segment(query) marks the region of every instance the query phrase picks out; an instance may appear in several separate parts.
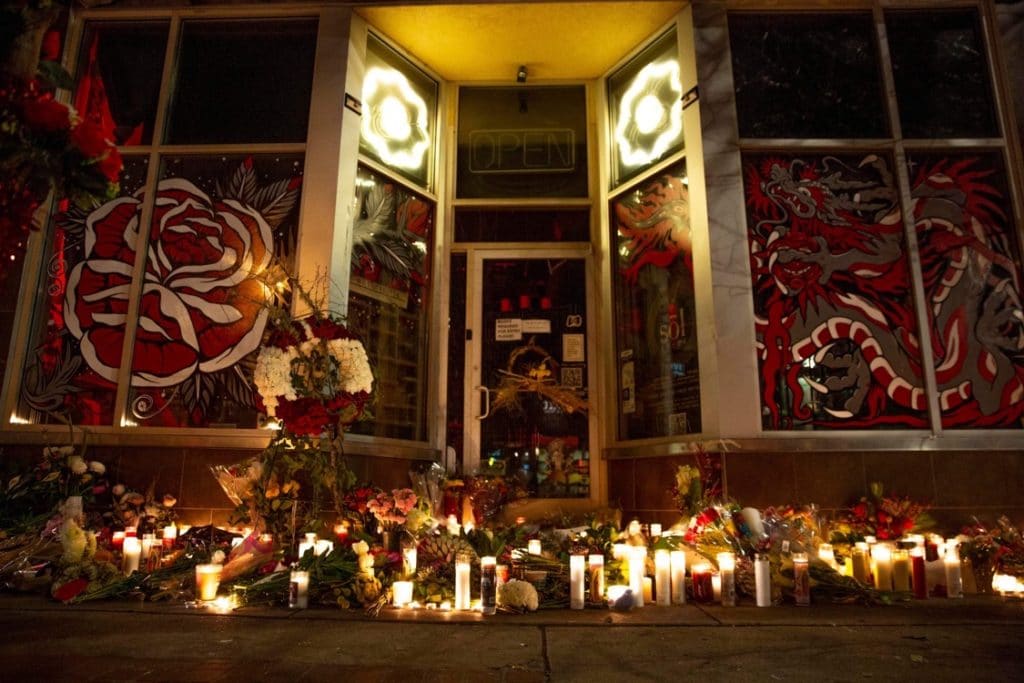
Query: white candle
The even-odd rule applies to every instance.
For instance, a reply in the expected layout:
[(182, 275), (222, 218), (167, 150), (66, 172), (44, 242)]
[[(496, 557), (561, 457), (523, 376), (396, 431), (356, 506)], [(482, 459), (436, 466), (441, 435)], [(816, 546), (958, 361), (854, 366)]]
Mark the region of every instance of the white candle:
[(417, 558), (418, 552), (416, 546), (412, 546), (403, 548), (403, 571), (408, 576), (412, 576), (416, 573), (417, 567)]
[(531, 555), (542, 555), (542, 547), (540, 539), (530, 539), (528, 542), (528, 553)]
[(659, 523), (652, 523), (650, 526), (650, 535), (652, 539), (660, 537), (662, 534), (662, 525)]
[(123, 543), (126, 536), (124, 531), (116, 531), (112, 533), (111, 543), (111, 547), (115, 550), (119, 550), (123, 548)]
[(830, 543), (821, 543), (818, 548), (818, 558), (834, 569), (838, 569), (833, 547)]
[(164, 527), (162, 531), (162, 544), (165, 549), (170, 550), (174, 546), (177, 536), (177, 527), (173, 524)]
[(639, 607), (644, 607), (644, 588), (643, 581), (645, 574), (645, 564), (647, 553), (646, 547), (642, 546), (629, 546), (628, 555), (629, 581), (629, 585), (634, 597), (634, 606)]
[(963, 598), (963, 593), (961, 566), (958, 550), (955, 541), (948, 541), (943, 561), (945, 570), (947, 598)]
[(679, 550), (670, 551), (671, 592), (672, 602), (678, 605), (682, 605), (686, 603), (685, 577), (686, 569), (686, 555), (685, 551)]
[(755, 581), (756, 603), (758, 607), (768, 607), (772, 605), (771, 591), (770, 562), (768, 556), (759, 554), (755, 556), (754, 568), (755, 572)]
[(141, 551), (141, 542), (137, 537), (131, 536), (125, 536), (123, 543), (123, 548), (122, 571), (126, 576), (138, 570), (139, 566)]
[(643, 598), (645, 603), (653, 603), (653, 584), (652, 577), (644, 576), (643, 579)]
[(453, 609), (460, 610), (469, 610), (471, 607), (471, 570), (470, 557), (467, 555), (459, 555), (456, 559), (455, 605)]
[(903, 549), (894, 549), (892, 553), (893, 581), (895, 590), (903, 592), (910, 590), (910, 560), (908, 551)]
[(711, 579), (713, 602), (720, 602), (722, 593), (721, 582), (721, 574), (716, 572), (711, 574)]
[(887, 545), (881, 544), (875, 544), (871, 549), (871, 554), (874, 561), (875, 569), (875, 586), (879, 591), (890, 592), (893, 590), (892, 574), (892, 561), (891, 550)]
[(300, 559), (305, 556), (306, 552), (313, 551), (315, 555), (316, 542), (303, 541), (298, 544), (298, 556)]
[(392, 584), (393, 600), (394, 607), (404, 607), (408, 606), (412, 603), (413, 591), (414, 586), (412, 581), (396, 581)]
[[(289, 607), (295, 609), (306, 609), (308, 606), (308, 596), (309, 572), (295, 569), (290, 572), (289, 597)], [(216, 593), (216, 587), (213, 592)]]
[(590, 587), (590, 602), (597, 604), (603, 602), (604, 598), (604, 554), (590, 554), (588, 560)]
[(492, 556), (481, 557), (481, 609), (484, 614), (491, 615), (496, 613), (497, 599), (497, 573), (496, 558)]
[(736, 606), (735, 577), (735, 555), (730, 552), (718, 553), (717, 557), (721, 579), (721, 601), (723, 606)]
[(627, 592), (631, 591), (630, 587), (625, 585), (612, 585), (608, 587), (607, 592), (608, 605), (610, 608), (621, 607), (617, 604)]
[(585, 608), (584, 597), (584, 582), (586, 557), (581, 554), (574, 554), (570, 556), (570, 609), (581, 610)]
[(642, 530), (641, 524), (638, 520), (634, 519), (629, 524), (627, 530), (629, 535), (632, 536), (640, 535)]
[(613, 559), (618, 560), (622, 560), (627, 559), (628, 552), (628, 548), (627, 544), (621, 543), (617, 543), (612, 545), (612, 555)]
[(656, 549), (655, 554), (656, 603), (659, 606), (670, 606), (672, 590), (671, 587), (671, 560), (669, 551), (666, 549)]
[(217, 591), (219, 587), (221, 573), (223, 567), (219, 564), (199, 564), (195, 566), (196, 574), (196, 588), (197, 598), (202, 601), (213, 601), (217, 596)]
[(334, 544), (332, 541), (324, 539), (325, 540), (317, 540), (314, 545), (314, 555), (319, 556), (333, 552)]

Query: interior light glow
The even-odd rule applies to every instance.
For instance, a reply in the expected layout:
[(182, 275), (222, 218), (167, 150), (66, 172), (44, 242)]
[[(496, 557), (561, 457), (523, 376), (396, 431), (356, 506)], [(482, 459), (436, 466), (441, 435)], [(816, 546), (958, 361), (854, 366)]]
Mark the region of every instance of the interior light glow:
[(29, 424), (29, 420), (26, 419), (17, 415), (12, 414), (9, 419), (9, 424)]
[(384, 163), (406, 169), (415, 170), (422, 167), (426, 153), (430, 146), (428, 131), (428, 108), (426, 102), (414, 91), (406, 77), (395, 69), (374, 67), (367, 72), (364, 79), (363, 100), (366, 109), (361, 126), (362, 137)]
[(665, 60), (648, 64), (637, 74), (620, 100), (615, 136), (621, 162), (627, 166), (638, 166), (649, 162), (659, 157), (678, 139), (682, 131), (682, 104), (680, 100), (682, 92), (678, 60)]

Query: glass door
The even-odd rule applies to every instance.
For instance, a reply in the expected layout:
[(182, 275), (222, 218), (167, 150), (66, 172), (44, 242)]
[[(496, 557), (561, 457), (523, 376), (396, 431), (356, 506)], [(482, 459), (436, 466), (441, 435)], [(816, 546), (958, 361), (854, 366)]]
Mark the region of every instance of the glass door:
[(477, 250), (470, 254), (467, 291), (468, 322), (466, 350), (467, 362), (466, 425), (465, 469), (485, 475), (505, 477), (506, 482), (534, 498), (589, 498), (591, 493), (587, 347), (589, 318), (587, 290), (589, 262), (585, 247), (503, 250)]

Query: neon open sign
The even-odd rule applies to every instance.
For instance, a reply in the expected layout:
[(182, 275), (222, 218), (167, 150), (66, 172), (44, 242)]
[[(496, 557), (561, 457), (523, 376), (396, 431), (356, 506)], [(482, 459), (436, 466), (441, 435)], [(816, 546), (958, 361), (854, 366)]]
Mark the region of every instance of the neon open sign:
[(563, 173), (575, 171), (576, 165), (575, 132), (571, 129), (487, 129), (471, 131), (469, 138), (470, 155), (469, 162), (470, 172), (477, 174), (500, 173)]

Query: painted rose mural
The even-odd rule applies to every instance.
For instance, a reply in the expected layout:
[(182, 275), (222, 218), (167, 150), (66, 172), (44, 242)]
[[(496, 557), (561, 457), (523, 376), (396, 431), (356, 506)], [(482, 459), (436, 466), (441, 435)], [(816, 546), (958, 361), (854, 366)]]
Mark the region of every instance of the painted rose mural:
[[(298, 177), (262, 183), (252, 158), (246, 158), (230, 173), (226, 182), (216, 182), (206, 190), (184, 177), (167, 177), (158, 183), (148, 242), (144, 247), (143, 279), (137, 324), (128, 317), (133, 270), (140, 251), (139, 228), (145, 197), (142, 190), (106, 203), (68, 222), (67, 232), (80, 240), (80, 259), (66, 266), (62, 298), (50, 317), (60, 312), (67, 334), (77, 345), (69, 359), (80, 371), (69, 377), (72, 394), (83, 394), (87, 385), (116, 385), (125, 336), (135, 323), (129, 401), (131, 420), (164, 426), (203, 425), (216, 420), (209, 409), (223, 400), (241, 409), (254, 409), (250, 385), (252, 354), (260, 346), (268, 316), (268, 290), (258, 277), (270, 267), (275, 256), (275, 232), (293, 216), (300, 185)], [(89, 421), (86, 409), (78, 420)], [(45, 376), (56, 374), (51, 366)]]

